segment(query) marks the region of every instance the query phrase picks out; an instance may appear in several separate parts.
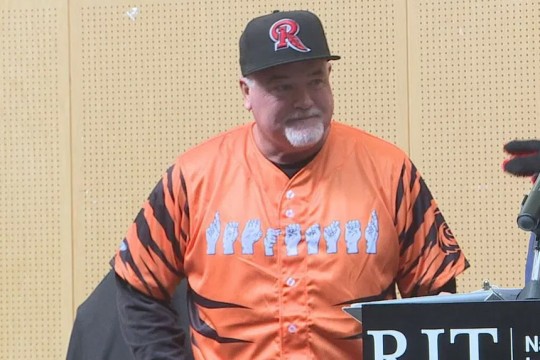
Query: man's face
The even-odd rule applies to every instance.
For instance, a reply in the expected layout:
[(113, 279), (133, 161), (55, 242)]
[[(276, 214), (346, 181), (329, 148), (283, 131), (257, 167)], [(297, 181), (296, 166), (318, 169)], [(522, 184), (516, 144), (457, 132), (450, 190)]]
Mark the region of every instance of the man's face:
[(311, 60), (277, 66), (254, 73), (246, 80), (240, 82), (244, 99), (244, 105), (247, 109), (252, 111), (256, 124), (254, 131), (255, 140), (263, 153), (272, 161), (283, 162), (297, 161), (302, 159), (302, 153), (306, 157), (319, 150), (325, 140), (333, 112), (333, 97), (329, 83), (330, 65), (327, 60)]

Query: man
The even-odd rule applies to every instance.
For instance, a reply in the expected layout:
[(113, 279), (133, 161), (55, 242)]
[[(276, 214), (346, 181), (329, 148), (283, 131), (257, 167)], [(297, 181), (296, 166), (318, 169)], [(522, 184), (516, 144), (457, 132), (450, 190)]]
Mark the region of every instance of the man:
[(168, 300), (177, 283), (185, 276), (188, 281), (188, 303), (194, 359), (362, 359), (360, 325), (341, 308), (355, 302), (395, 298), (397, 286), (404, 297), (419, 296), (455, 290), (455, 277), (467, 268), (468, 264), (418, 171), (404, 153), (396, 147), (360, 130), (332, 121), (333, 97), (330, 84), (331, 61), (340, 58), (330, 53), (321, 23), (315, 15), (306, 11), (274, 12), (257, 18), (248, 23), (240, 39), (241, 89), (244, 107), (253, 114), (254, 122), (218, 136), (182, 154), (163, 176), (134, 222), (113, 261), (118, 278), (118, 305), (124, 334), (138, 359), (180, 359), (182, 337), (174, 326)]
[[(504, 151), (510, 155), (503, 163), (503, 170), (513, 175), (532, 177), (533, 182), (536, 181), (536, 178), (540, 172), (540, 140), (514, 140), (504, 145)], [(528, 282), (531, 276), (532, 266), (534, 258), (534, 250), (536, 246), (536, 238), (534, 234), (531, 234), (528, 250), (525, 273), (525, 281)]]

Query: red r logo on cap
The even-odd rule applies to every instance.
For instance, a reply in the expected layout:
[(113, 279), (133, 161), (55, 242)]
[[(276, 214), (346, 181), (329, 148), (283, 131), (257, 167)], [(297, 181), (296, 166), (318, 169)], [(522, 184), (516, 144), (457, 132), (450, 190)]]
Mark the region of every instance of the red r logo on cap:
[(312, 50), (305, 46), (302, 42), (298, 37), (297, 34), (300, 28), (297, 22), (293, 20), (289, 19), (281, 19), (272, 25), (269, 31), (270, 38), (275, 42), (275, 51), (285, 49), (289, 47), (301, 52), (308, 52)]

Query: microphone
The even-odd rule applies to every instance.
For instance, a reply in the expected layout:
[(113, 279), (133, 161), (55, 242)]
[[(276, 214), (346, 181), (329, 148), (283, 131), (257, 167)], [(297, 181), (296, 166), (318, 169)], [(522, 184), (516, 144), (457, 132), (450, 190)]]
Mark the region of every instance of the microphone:
[(528, 231), (540, 230), (540, 176), (538, 176), (529, 195), (525, 197), (523, 201), (521, 210), (518, 216), (517, 221), (519, 228), (523, 230)]

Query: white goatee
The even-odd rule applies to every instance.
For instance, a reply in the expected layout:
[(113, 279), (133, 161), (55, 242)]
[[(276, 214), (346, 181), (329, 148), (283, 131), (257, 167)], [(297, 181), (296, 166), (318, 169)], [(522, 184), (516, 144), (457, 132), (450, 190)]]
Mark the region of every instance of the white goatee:
[(306, 127), (285, 127), (285, 135), (290, 144), (295, 147), (304, 147), (316, 144), (318, 142), (321, 140), (324, 134), (324, 126), (322, 122), (318, 122)]

